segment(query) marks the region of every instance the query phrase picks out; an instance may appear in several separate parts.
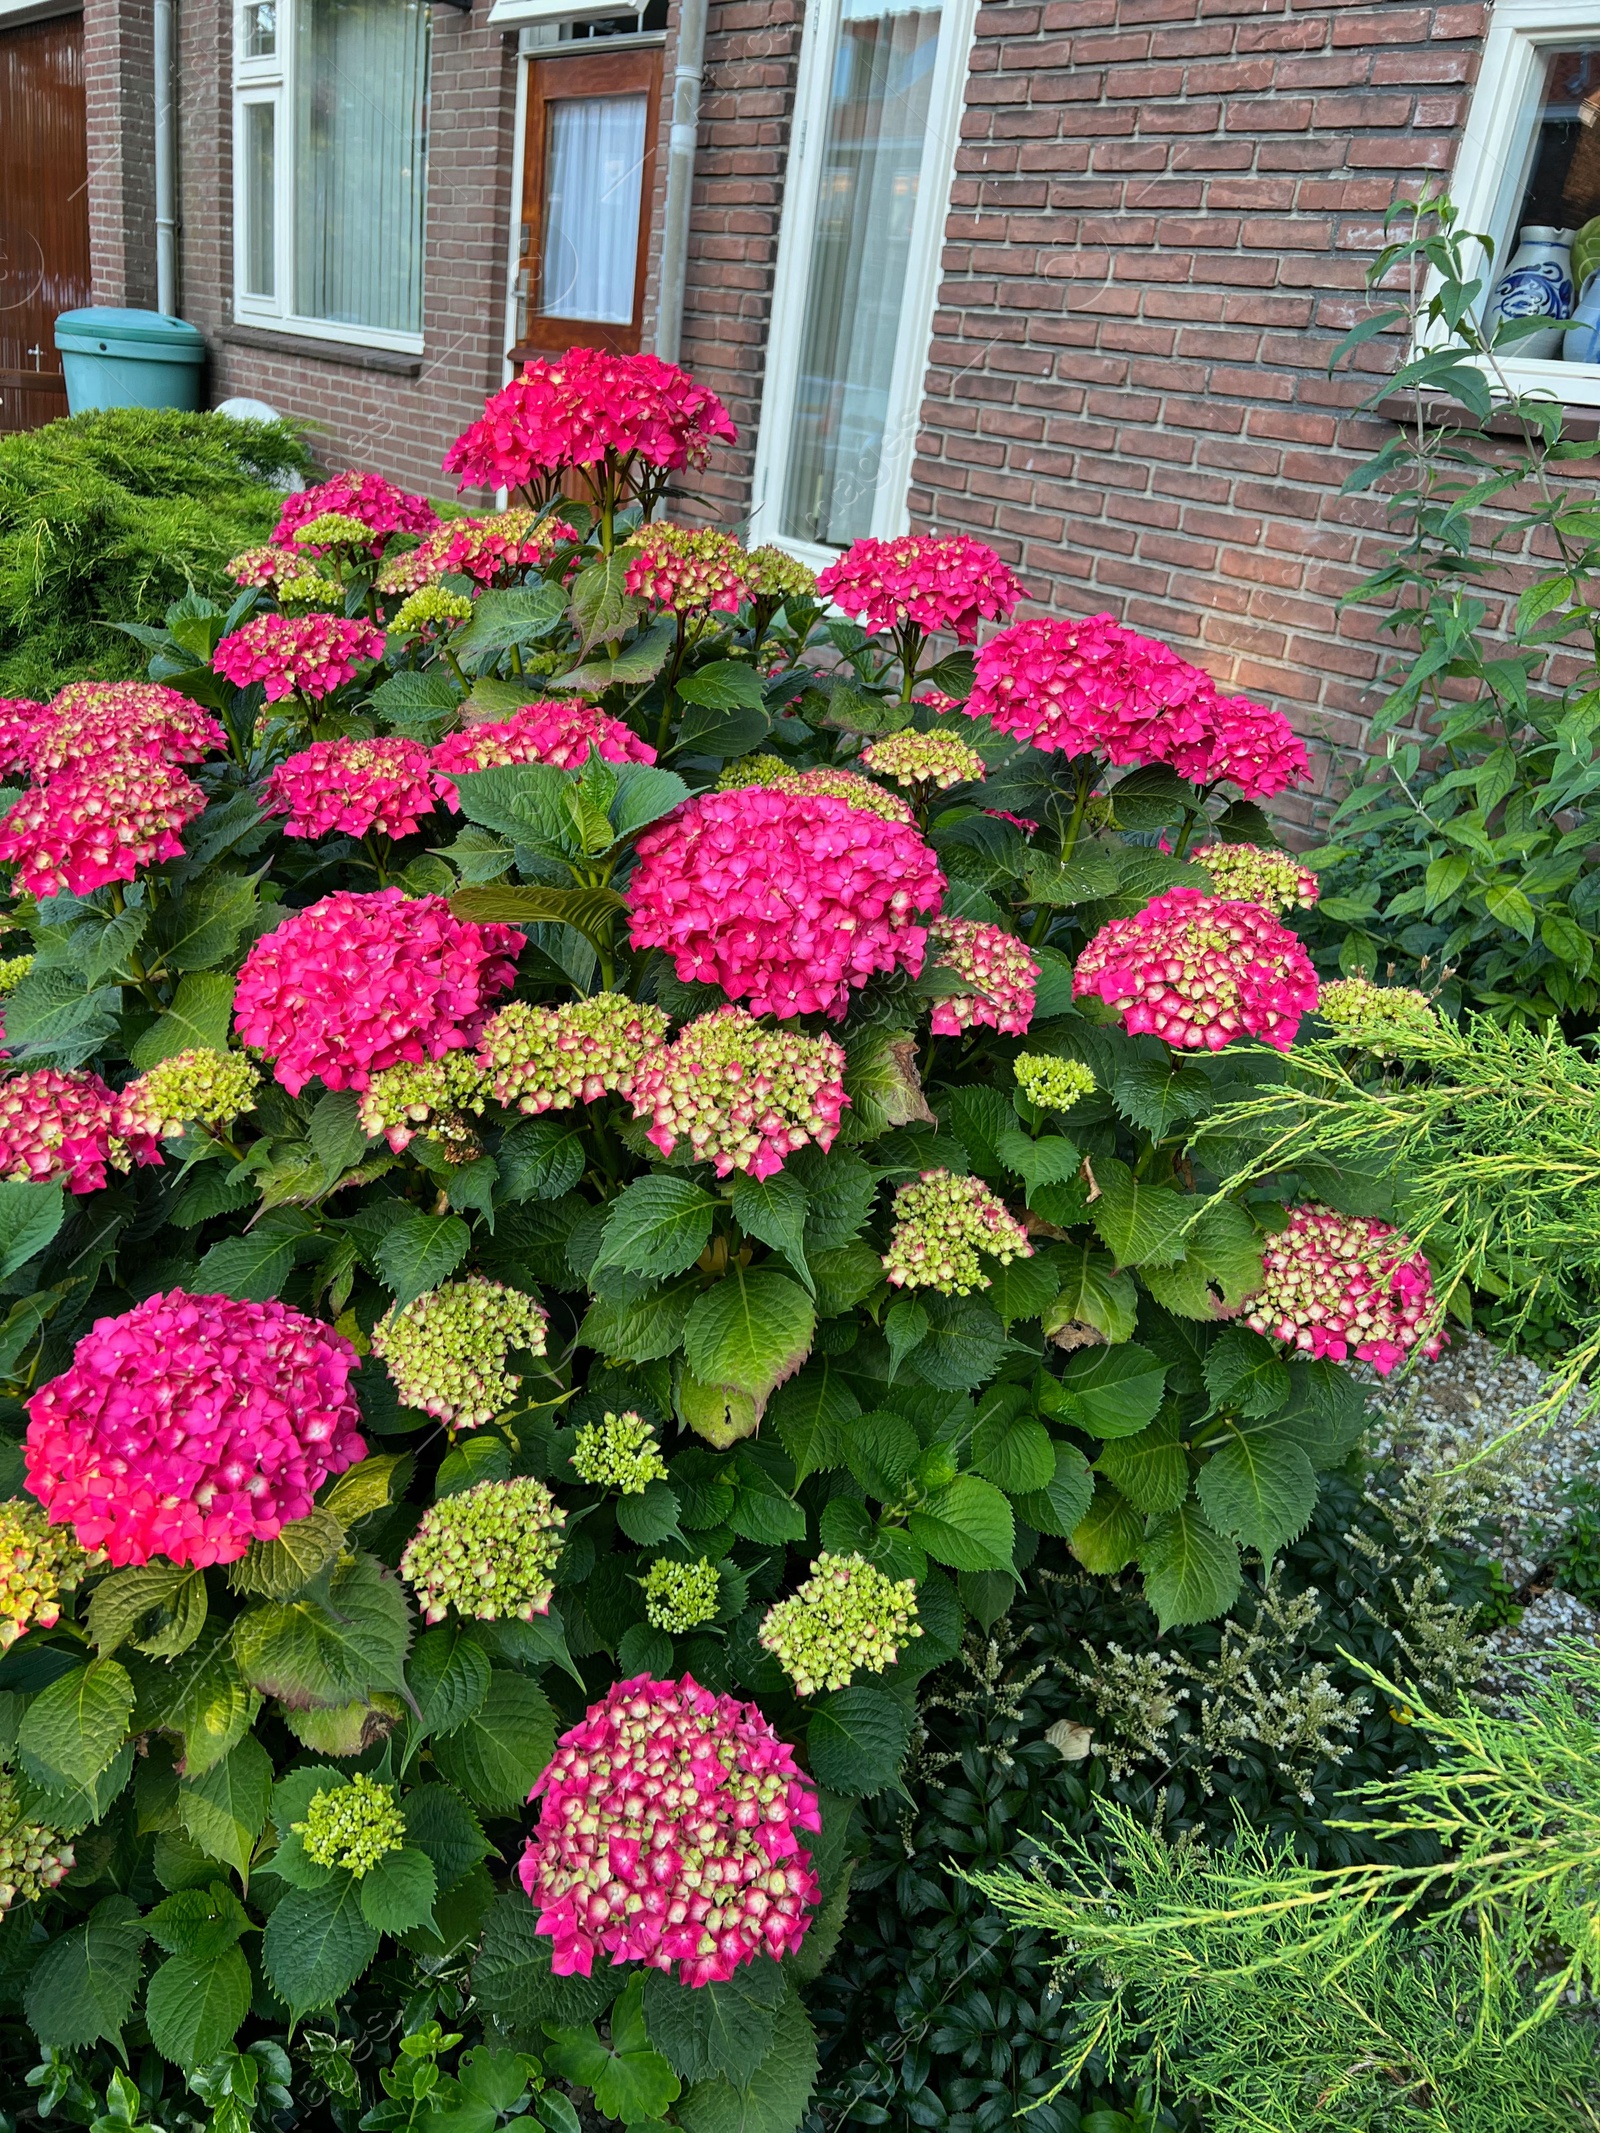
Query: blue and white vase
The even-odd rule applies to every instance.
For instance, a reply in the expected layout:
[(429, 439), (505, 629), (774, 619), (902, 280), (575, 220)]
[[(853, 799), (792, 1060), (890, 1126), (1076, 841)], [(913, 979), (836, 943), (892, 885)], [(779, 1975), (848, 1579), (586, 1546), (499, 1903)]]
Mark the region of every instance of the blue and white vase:
[(1562, 356), (1566, 361), (1600, 365), (1600, 269), (1589, 274), (1583, 286), (1569, 326), (1563, 336)]
[(1506, 345), (1505, 353), (1518, 358), (1560, 358), (1564, 336), (1558, 323), (1571, 318), (1573, 310), (1571, 263), (1572, 231), (1529, 225), (1521, 230), (1517, 250), (1494, 288), (1485, 315), (1485, 326), (1490, 329), (1500, 322), (1547, 318), (1553, 322), (1548, 331), (1532, 333)]

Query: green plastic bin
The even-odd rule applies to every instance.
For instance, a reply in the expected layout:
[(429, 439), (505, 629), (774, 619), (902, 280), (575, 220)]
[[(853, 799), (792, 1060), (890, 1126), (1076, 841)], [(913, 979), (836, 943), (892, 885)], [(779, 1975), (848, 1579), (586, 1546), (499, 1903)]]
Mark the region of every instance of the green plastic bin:
[(205, 346), (201, 333), (187, 322), (148, 310), (89, 307), (61, 313), (55, 321), (55, 346), (62, 354), (68, 405), (72, 413), (119, 407), (198, 411)]

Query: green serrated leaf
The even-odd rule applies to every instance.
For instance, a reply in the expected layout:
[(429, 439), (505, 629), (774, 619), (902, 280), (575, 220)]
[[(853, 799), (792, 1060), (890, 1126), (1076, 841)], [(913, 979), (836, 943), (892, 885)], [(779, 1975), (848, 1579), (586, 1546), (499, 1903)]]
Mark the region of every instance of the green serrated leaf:
[(829, 1790), (848, 1796), (871, 1796), (895, 1782), (910, 1741), (912, 1714), (910, 1707), (883, 1686), (861, 1682), (829, 1693), (815, 1700), (806, 1736), (808, 1765), (815, 1778)]
[(1212, 1527), (1269, 1558), (1306, 1528), (1318, 1497), (1318, 1481), (1304, 1449), (1274, 1424), (1252, 1428), (1232, 1428), (1201, 1469), (1196, 1482), (1198, 1498)]
[(0, 1180), (0, 1277), (10, 1276), (48, 1246), (62, 1226), (65, 1214), (65, 1199), (61, 1185)]
[(344, 1527), (338, 1517), (326, 1506), (316, 1506), (307, 1516), (283, 1528), (274, 1541), (252, 1541), (244, 1556), (228, 1566), (228, 1583), (237, 1593), (284, 1600), (303, 1590), (336, 1558), (345, 1541)]
[(554, 1754), (556, 1723), (552, 1705), (537, 1684), (521, 1675), (495, 1668), (483, 1701), (463, 1723), (433, 1744), (434, 1761), (442, 1777), (489, 1813), (503, 1813), (522, 1807), (536, 1778)]
[(326, 1600), (310, 1596), (253, 1608), (240, 1615), (232, 1630), (235, 1661), (251, 1685), (293, 1707), (342, 1705), (365, 1697), (375, 1688), (400, 1690), (410, 1627), (407, 1604), (399, 1581), (371, 1556), (357, 1555), (340, 1564), (328, 1586)]
[(814, 1287), (805, 1256), (805, 1232), (809, 1201), (804, 1186), (785, 1169), (766, 1179), (756, 1179), (744, 1174), (735, 1174), (731, 1198), (734, 1217), (743, 1231), (785, 1255), (794, 1271), (808, 1288)]
[(947, 1486), (926, 1496), (908, 1516), (907, 1527), (913, 1539), (937, 1562), (961, 1571), (1002, 1570), (1010, 1567), (1015, 1543), (1015, 1527), (1011, 1507), (1005, 1495), (991, 1483), (964, 1473)]
[(816, 1311), (803, 1290), (783, 1276), (765, 1269), (750, 1271), (735, 1263), (723, 1279), (693, 1302), (684, 1325), (684, 1349), (690, 1367), (705, 1384), (726, 1384), (759, 1400), (801, 1366), (815, 1336)]
[(266, 1824), (273, 1783), (272, 1760), (265, 1749), (249, 1735), (237, 1743), (227, 1756), (204, 1773), (179, 1784), (178, 1807), (183, 1829), (200, 1849), (246, 1878), (254, 1847)]
[(1149, 1515), (1176, 1509), (1187, 1498), (1190, 1487), (1189, 1465), (1176, 1418), (1163, 1414), (1135, 1436), (1106, 1443), (1095, 1465), (1136, 1509)]
[(1167, 1186), (1142, 1182), (1122, 1162), (1105, 1158), (1095, 1164), (1095, 1177), (1101, 1191), (1090, 1207), (1090, 1220), (1121, 1268), (1172, 1265), (1183, 1255), (1185, 1226), (1195, 1210), (1194, 1203)]
[(396, 1222), (378, 1244), (374, 1257), (380, 1276), (394, 1296), (396, 1309), (403, 1308), (447, 1279), (460, 1264), (470, 1247), (471, 1233), (466, 1223), (456, 1216), (413, 1213)]
[(342, 1873), (317, 1890), (291, 1887), (275, 1906), (267, 1922), (262, 1945), (263, 1968), (273, 1988), (295, 2014), (336, 2004), (359, 1978), (378, 1951), (379, 1935), (362, 1914), (359, 1881)]
[(188, 2071), (216, 2060), (230, 2045), (249, 2012), (252, 1988), (249, 1966), (238, 1947), (230, 1947), (205, 1960), (183, 1955), (171, 1956), (156, 1969), (147, 1991), (145, 2013), (153, 2045), (163, 2057)]
[(237, 1667), (231, 1652), (232, 1624), (219, 1623), (176, 1659), (141, 1668), (135, 1722), (138, 1731), (157, 1729), (174, 1735), (180, 1746), (179, 1769), (190, 1776), (212, 1767), (244, 1736), (260, 1703)]
[(670, 1175), (646, 1175), (635, 1179), (609, 1204), (594, 1268), (611, 1265), (641, 1276), (670, 1276), (683, 1272), (698, 1259), (710, 1235), (717, 1202), (691, 1181)]
[[(234, 979), (214, 972), (197, 972), (182, 977), (169, 1008), (135, 1041), (128, 1058), (141, 1073), (184, 1050), (195, 1048), (223, 1050), (227, 1045), (234, 1000)], [(12, 1010), (8, 1002), (8, 1028)]]
[(783, 1998), (784, 1973), (777, 1961), (759, 1957), (726, 1981), (692, 1987), (683, 1985), (669, 1973), (651, 1969), (644, 1979), (644, 2016), (650, 2039), (684, 2080), (692, 2082), (721, 2075), (738, 2088), (745, 2087), (773, 2045), (776, 2012)]
[(103, 1897), (83, 1924), (59, 1936), (45, 1947), (30, 1972), (23, 2001), (29, 2025), (46, 2050), (84, 2047), (104, 2038), (120, 2044), (120, 2032), (130, 2017), (138, 1988), (145, 1931), (136, 1905), (124, 1895)]
[(1144, 1519), (1104, 1476), (1094, 1478), (1092, 1502), (1070, 1534), (1069, 1545), (1073, 1556), (1093, 1575), (1114, 1575), (1136, 1557), (1144, 1539)]
[(388, 1853), (359, 1880), (360, 1902), (365, 1921), (379, 1932), (399, 1935), (419, 1926), (432, 1926), (437, 1882), (432, 1860), (424, 1850), (410, 1846)]
[(97, 1659), (57, 1677), (27, 1704), (16, 1738), (22, 1767), (36, 1784), (61, 1792), (89, 1785), (109, 1765), (125, 1739), (135, 1699), (129, 1673), (114, 1660)]
[(791, 1986), (776, 2016), (771, 2050), (742, 2090), (722, 2076), (694, 2084), (679, 2101), (675, 2115), (685, 2133), (796, 2133), (807, 2113), (819, 2070), (815, 2030), (798, 1995)]
[(1054, 1471), (1045, 1488), (1016, 1495), (1013, 1499), (1016, 1514), (1036, 1531), (1065, 1539), (1073, 1538), (1089, 1510), (1094, 1490), (1093, 1476), (1082, 1453), (1075, 1447), (1055, 1442), (1053, 1447)]
[(1156, 1614), (1163, 1634), (1169, 1629), (1217, 1619), (1231, 1607), (1240, 1590), (1242, 1574), (1236, 1542), (1218, 1533), (1205, 1517), (1199, 1504), (1192, 1500), (1154, 1520), (1138, 1553), (1146, 1600)]

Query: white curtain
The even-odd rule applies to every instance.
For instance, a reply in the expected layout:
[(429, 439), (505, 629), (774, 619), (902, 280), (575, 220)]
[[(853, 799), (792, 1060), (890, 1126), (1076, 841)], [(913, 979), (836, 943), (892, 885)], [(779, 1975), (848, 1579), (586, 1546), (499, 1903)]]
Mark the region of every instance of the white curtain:
[(898, 0), (846, 0), (835, 53), (807, 290), (801, 368), (792, 427), (782, 529), (791, 536), (839, 546), (870, 532), (923, 157), (940, 23), (939, 11)]
[(644, 95), (561, 99), (548, 105), (543, 254), (541, 265), (539, 311), (544, 317), (627, 324), (633, 316), (647, 109)]
[(296, 0), (295, 314), (306, 318), (400, 332), (421, 332), (426, 165), (429, 16), (427, 0)]

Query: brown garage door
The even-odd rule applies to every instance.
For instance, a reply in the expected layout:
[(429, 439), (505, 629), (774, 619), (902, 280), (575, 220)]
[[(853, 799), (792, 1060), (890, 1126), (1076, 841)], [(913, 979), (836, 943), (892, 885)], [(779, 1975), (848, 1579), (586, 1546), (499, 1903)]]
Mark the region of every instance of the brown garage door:
[(57, 314), (90, 301), (82, 18), (74, 13), (0, 31), (0, 432), (30, 428), (68, 411), (52, 329)]

